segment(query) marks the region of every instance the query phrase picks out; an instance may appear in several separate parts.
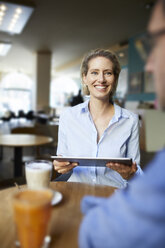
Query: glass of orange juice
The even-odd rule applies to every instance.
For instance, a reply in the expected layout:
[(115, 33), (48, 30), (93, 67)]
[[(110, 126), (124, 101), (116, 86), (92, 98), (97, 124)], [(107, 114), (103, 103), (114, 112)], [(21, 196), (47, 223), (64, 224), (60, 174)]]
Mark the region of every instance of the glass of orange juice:
[(51, 201), (53, 196), (53, 192), (51, 190), (47, 189), (42, 189), (44, 190), (22, 190), (17, 193), (13, 196), (13, 204), (14, 220), (16, 224), (17, 233), (19, 242), (20, 242), (21, 248), (41, 248), (43, 244), (45, 236), (47, 235), (48, 224), (49, 224), (51, 213), (52, 208), (51, 205)]

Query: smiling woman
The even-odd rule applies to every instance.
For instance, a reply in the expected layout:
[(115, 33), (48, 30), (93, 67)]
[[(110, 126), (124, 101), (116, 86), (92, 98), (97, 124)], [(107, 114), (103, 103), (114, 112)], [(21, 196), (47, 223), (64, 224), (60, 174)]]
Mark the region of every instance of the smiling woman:
[(59, 125), (59, 138), (58, 142), (57, 155), (67, 156), (92, 157), (114, 157), (118, 158), (127, 157), (132, 158), (133, 161), (132, 166), (128, 166), (118, 163), (107, 163), (105, 167), (83, 167), (79, 166), (75, 163), (54, 161), (54, 167), (57, 172), (70, 176), (69, 181), (104, 184), (121, 188), (126, 187), (128, 178), (129, 180), (134, 174), (142, 173), (139, 164), (140, 160), (139, 143), (139, 128), (138, 117), (134, 114), (114, 104), (112, 98), (116, 89), (120, 70), (120, 66), (116, 55), (107, 50), (98, 49), (91, 52), (84, 57), (81, 68), (82, 83), (86, 91), (90, 96), (90, 99), (85, 102), (74, 107), (69, 108), (61, 114)]

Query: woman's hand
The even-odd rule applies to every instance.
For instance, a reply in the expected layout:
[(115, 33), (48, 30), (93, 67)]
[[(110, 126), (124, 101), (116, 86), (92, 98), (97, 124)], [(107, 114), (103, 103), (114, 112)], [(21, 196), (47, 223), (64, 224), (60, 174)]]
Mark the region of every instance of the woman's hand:
[(135, 173), (137, 170), (137, 166), (135, 162), (130, 166), (118, 163), (107, 163), (106, 165), (107, 167), (116, 171), (126, 180), (130, 179)]
[(55, 171), (57, 171), (59, 173), (63, 174), (67, 173), (79, 164), (77, 163), (72, 163), (68, 162), (70, 161), (60, 162), (56, 160), (55, 161), (54, 159), (53, 164)]

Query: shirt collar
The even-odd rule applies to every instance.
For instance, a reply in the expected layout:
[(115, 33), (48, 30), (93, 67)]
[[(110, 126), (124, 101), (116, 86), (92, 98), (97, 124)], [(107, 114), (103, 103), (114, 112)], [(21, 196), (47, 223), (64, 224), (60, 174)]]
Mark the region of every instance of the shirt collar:
[(123, 108), (122, 108), (118, 105), (114, 104), (115, 113), (114, 116), (114, 120), (117, 121), (121, 118), (129, 118), (128, 114), (126, 113), (125, 112)]
[(84, 113), (89, 112), (89, 106), (88, 108), (89, 99), (88, 99), (83, 103), (82, 104), (80, 110), (81, 113)]
[[(114, 113), (114, 121), (117, 121), (121, 118), (129, 118), (128, 114), (123, 111), (123, 107), (122, 109), (118, 104), (117, 106), (114, 102), (115, 115)], [(89, 102), (89, 99), (88, 99), (83, 103), (82, 103), (80, 111), (81, 113), (85, 113), (89, 112), (89, 106), (88, 108), (89, 104), (88, 106)]]

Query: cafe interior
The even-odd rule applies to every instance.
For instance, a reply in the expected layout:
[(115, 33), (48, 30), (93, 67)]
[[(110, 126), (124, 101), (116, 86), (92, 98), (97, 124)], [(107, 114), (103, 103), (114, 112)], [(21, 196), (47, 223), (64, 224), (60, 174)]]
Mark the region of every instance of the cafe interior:
[[(0, 135), (15, 134), (26, 134), (41, 135), (52, 138), (52, 142), (30, 145), (22, 144), (21, 150), (23, 163), (31, 159), (48, 157), (56, 154), (58, 139), (58, 123), (61, 112), (66, 108), (79, 103), (75, 100), (81, 96), (81, 101), (85, 101), (87, 97), (81, 94), (82, 87), (80, 76), (80, 64), (85, 53), (92, 49), (105, 48), (115, 52), (121, 64), (121, 71), (114, 100), (119, 105), (138, 114), (140, 125), (141, 168), (145, 166), (153, 156), (164, 144), (162, 134), (163, 126), (159, 120), (164, 118), (157, 105), (152, 75), (146, 72), (144, 62), (137, 52), (135, 45), (135, 40), (146, 32), (147, 24), (154, 2), (153, 0), (129, 0), (103, 1), (101, 9), (99, 1), (82, 1), (78, 2), (74, 0), (68, 2), (36, 0), (26, 1), (11, 1), (0, 1)], [(16, 147), (13, 140), (12, 145), (0, 143), (0, 182), (13, 179), (15, 175), (13, 166)]]
[[(146, 165), (153, 157), (156, 152), (164, 146), (165, 141), (163, 134), (165, 117), (158, 108), (152, 75), (145, 71), (145, 65), (136, 48), (135, 41), (146, 32), (147, 25), (155, 0), (126, 0), (80, 1), (72, 0), (68, 1), (42, 0), (5, 0), (0, 2), (0, 190), (16, 187), (26, 184), (24, 168), (25, 163), (34, 159), (51, 160), (51, 155), (56, 155), (58, 140), (58, 130), (60, 114), (67, 108), (85, 101), (89, 98), (82, 94), (82, 85), (80, 75), (80, 67), (83, 56), (90, 50), (98, 48), (108, 49), (114, 52), (120, 61), (121, 69), (114, 101), (118, 105), (131, 111), (138, 115), (140, 127), (140, 138), (141, 168), (144, 169)], [(112, 189), (98, 188), (93, 189), (88, 186), (78, 185), (77, 187), (65, 189), (67, 181), (62, 184), (53, 184), (53, 190), (63, 191), (63, 203), (60, 203), (57, 209), (57, 214), (53, 217), (59, 224), (58, 232), (53, 231), (52, 236), (54, 247), (68, 247), (66, 242), (71, 242), (72, 247), (77, 247), (76, 239), (78, 230), (72, 228), (68, 230), (69, 222), (78, 216), (74, 228), (80, 224), (80, 212), (71, 213), (62, 224), (58, 214), (63, 215), (66, 210), (63, 205), (67, 204), (68, 195), (73, 191), (75, 197), (71, 196), (67, 210), (72, 209), (74, 204), (78, 204), (83, 194), (87, 193), (96, 195), (107, 196), (112, 193)], [(59, 175), (53, 170), (52, 181)], [(61, 230), (64, 230), (63, 239), (59, 239)], [(11, 247), (5, 240), (3, 247)], [(0, 196), (5, 198), (5, 193)], [(78, 194), (79, 189), (82, 194)]]

